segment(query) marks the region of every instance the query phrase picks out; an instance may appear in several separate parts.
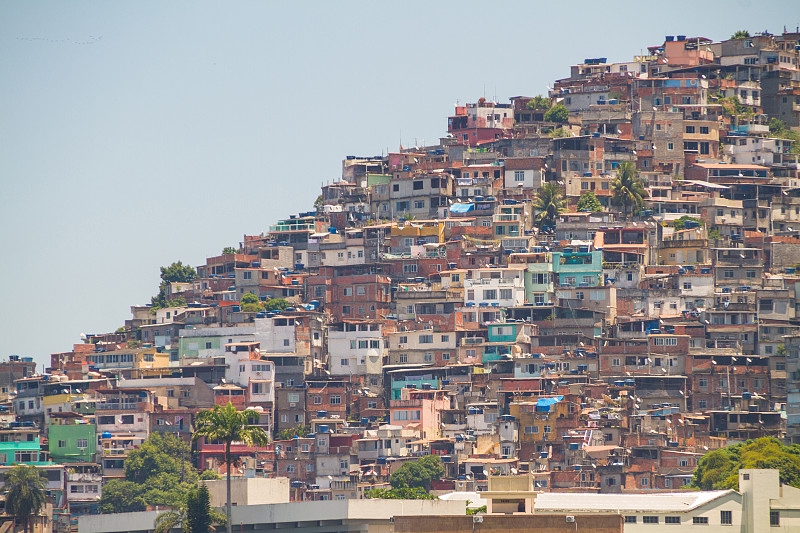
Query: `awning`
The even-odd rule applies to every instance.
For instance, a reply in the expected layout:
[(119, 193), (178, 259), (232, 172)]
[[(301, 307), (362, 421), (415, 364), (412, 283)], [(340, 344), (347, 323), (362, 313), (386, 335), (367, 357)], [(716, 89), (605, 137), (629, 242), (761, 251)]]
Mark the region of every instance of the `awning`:
[(451, 205), (449, 209), (450, 213), (466, 213), (474, 210), (474, 203), (456, 203)]

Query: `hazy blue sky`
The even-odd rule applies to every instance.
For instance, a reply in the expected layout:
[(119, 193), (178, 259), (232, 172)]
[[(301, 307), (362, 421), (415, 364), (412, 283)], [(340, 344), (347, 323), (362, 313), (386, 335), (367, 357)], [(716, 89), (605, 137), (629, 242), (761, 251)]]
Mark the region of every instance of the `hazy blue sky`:
[(277, 219), (310, 207), (322, 182), (339, 177), (342, 159), (348, 154), (373, 155), (398, 148), (401, 131), (404, 145), (434, 142), (446, 132), (446, 118), (455, 102), (540, 94), (555, 79), (568, 76), (569, 66), (592, 56), (624, 61), (670, 34), (701, 35), (719, 41), (739, 29), (777, 33), (800, 22), (797, 2), (733, 1), (722, 2), (424, 2), (59, 2), (3, 1), (0, 6), (0, 273), (6, 284), (0, 315), (0, 359), (16, 353), (49, 363), (49, 353), (69, 350), (82, 332), (114, 331), (129, 315), (129, 305), (148, 302), (157, 289), (159, 267), (179, 259), (196, 266), (246, 234), (259, 234)]

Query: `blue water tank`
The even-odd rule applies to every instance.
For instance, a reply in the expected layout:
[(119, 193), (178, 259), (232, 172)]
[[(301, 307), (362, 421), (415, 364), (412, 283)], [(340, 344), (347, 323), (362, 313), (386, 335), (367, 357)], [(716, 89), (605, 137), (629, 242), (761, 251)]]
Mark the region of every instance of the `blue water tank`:
[(112, 433), (107, 431), (101, 434), (101, 438), (106, 439), (110, 438), (112, 437)]
[(328, 433), (329, 431), (329, 425), (320, 425), (318, 426), (319, 430), (319, 433)]

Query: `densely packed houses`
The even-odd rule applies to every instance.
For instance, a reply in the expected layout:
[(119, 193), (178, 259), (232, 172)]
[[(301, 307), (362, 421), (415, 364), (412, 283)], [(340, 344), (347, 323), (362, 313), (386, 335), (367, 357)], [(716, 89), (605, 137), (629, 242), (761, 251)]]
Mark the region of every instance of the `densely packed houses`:
[[(378, 157), (345, 157), (340, 178), (324, 185), (312, 210), (291, 215), (197, 267), (194, 278), (165, 284), (165, 307), (132, 305), (130, 319), (116, 332), (88, 336), (65, 353), (52, 354), (50, 367), (37, 374), (30, 358), (12, 356), (0, 369), (4, 426), (0, 430), (0, 470), (22, 461), (47, 470), (53, 507), (70, 516), (97, 513), (103, 482), (121, 476), (126, 454), (154, 432), (168, 432), (190, 441), (195, 413), (219, 403), (254, 409), (274, 439), (267, 447), (240, 447), (239, 477), (289, 477), (293, 501), (362, 499), (366, 490), (387, 486), (388, 476), (408, 459), (435, 453), (445, 465), (445, 478), (433, 488), (444, 491), (488, 491), (490, 475), (529, 474), (531, 491), (605, 493), (681, 488), (689, 483), (699, 457), (709, 450), (754, 437), (775, 436), (800, 444), (800, 158), (793, 134), (800, 131), (800, 32), (713, 41), (701, 37), (671, 36), (626, 63), (587, 58), (543, 96), (460, 104), (447, 119), (447, 134), (435, 145), (406, 148)], [(198, 441), (194, 457), (198, 468), (225, 471), (223, 445)]]

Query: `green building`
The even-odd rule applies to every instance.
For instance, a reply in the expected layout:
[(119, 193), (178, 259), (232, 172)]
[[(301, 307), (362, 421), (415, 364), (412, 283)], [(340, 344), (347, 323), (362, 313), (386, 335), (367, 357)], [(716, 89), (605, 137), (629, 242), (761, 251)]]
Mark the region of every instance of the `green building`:
[(94, 462), (97, 443), (94, 424), (87, 423), (81, 415), (70, 412), (52, 413), (48, 436), (50, 457), (53, 461), (61, 463), (66, 462)]

